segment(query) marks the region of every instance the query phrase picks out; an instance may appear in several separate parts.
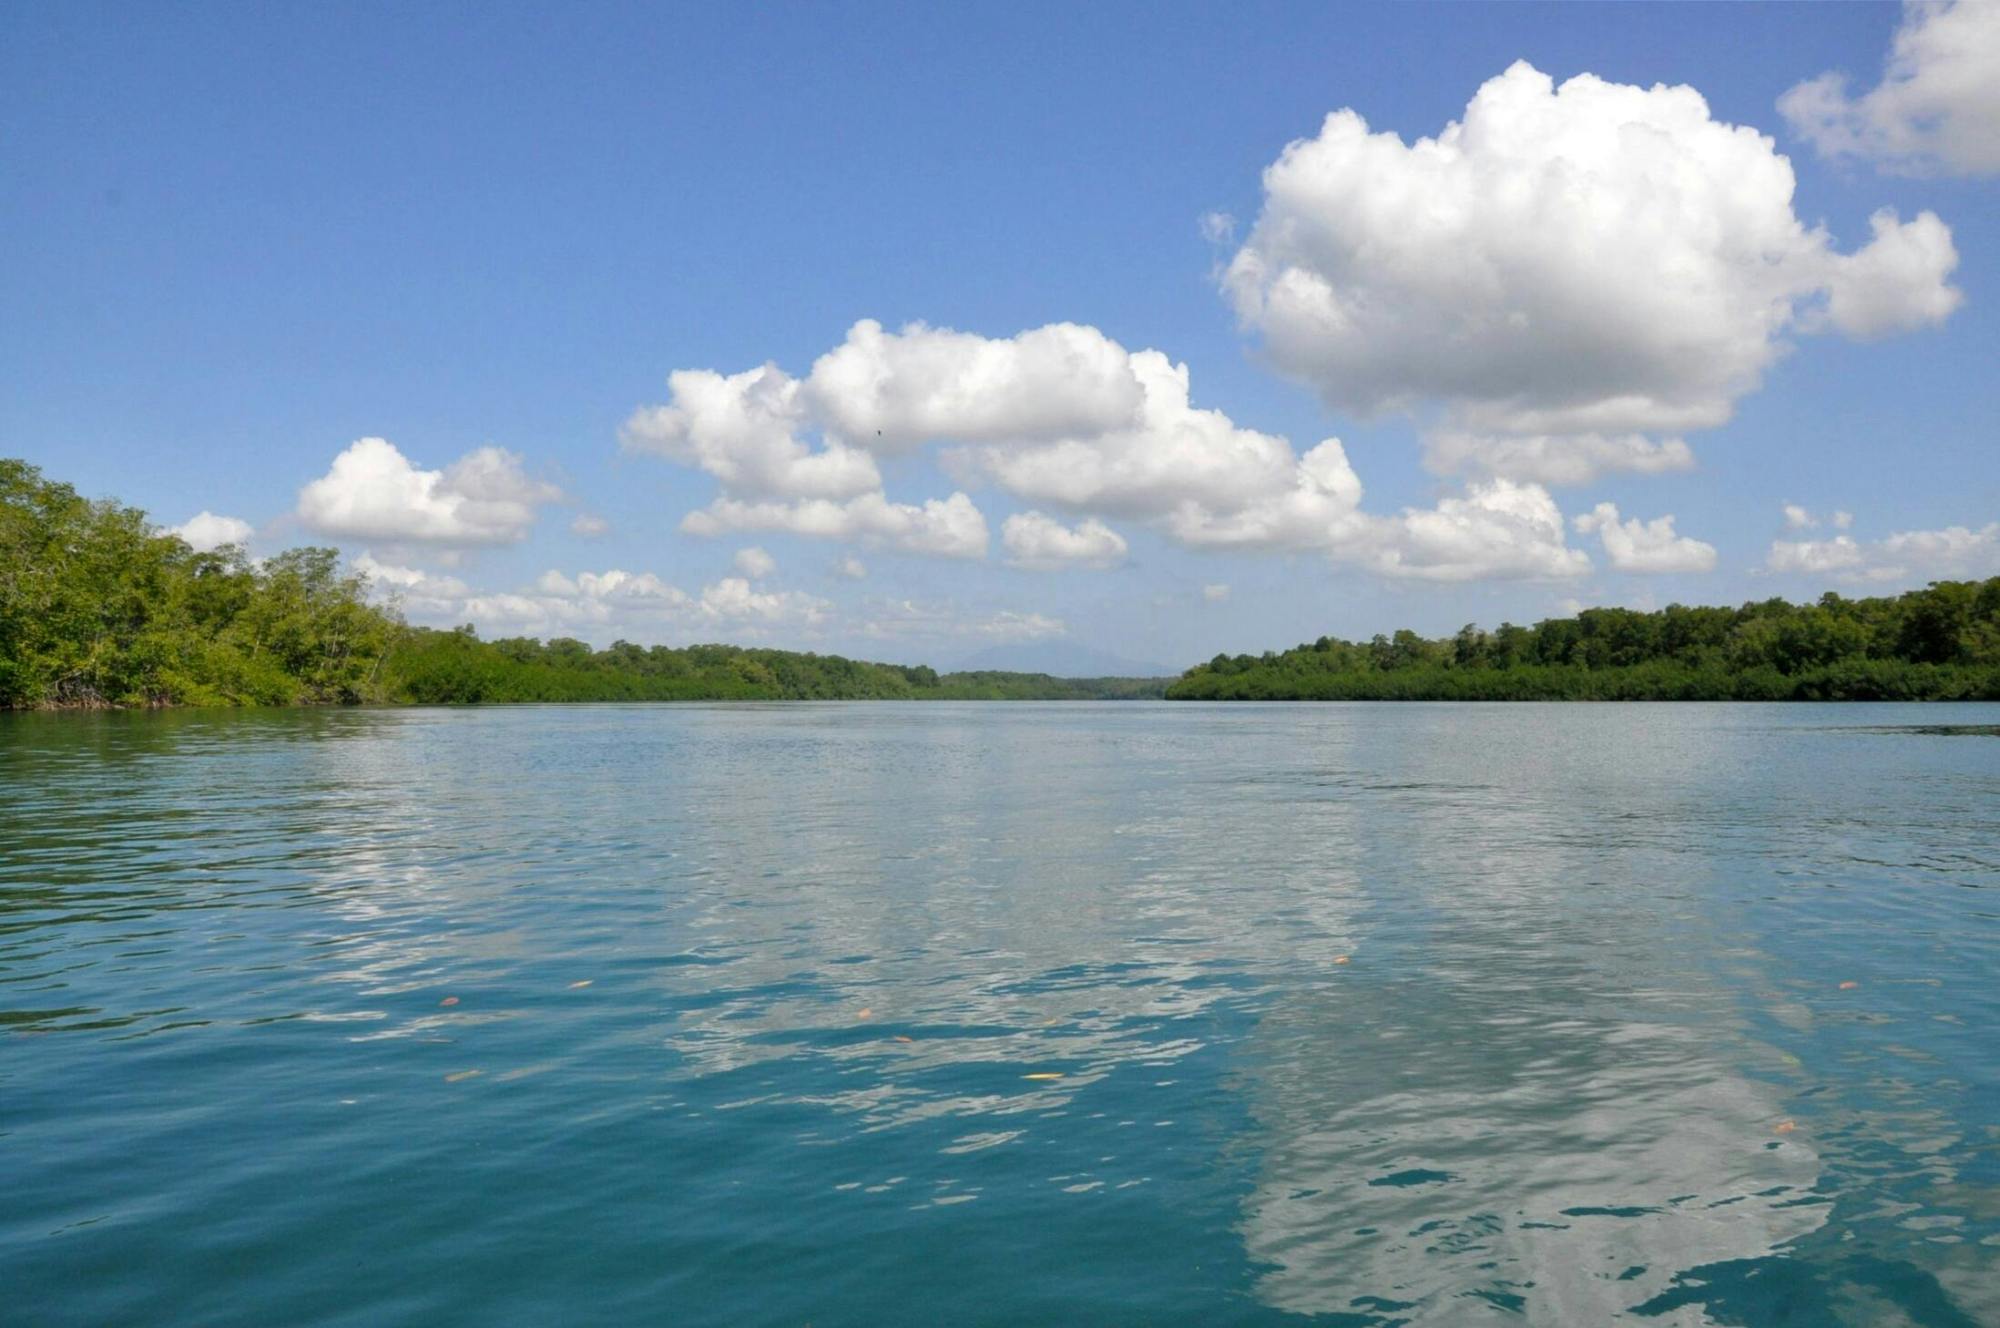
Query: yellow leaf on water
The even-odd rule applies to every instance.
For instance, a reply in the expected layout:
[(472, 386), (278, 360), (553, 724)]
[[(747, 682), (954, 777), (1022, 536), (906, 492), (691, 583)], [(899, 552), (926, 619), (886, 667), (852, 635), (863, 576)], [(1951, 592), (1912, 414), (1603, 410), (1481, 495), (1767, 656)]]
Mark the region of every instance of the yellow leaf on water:
[(452, 1073), (445, 1076), (445, 1082), (452, 1083), (464, 1081), (482, 1075), (483, 1071), (479, 1069), (470, 1069)]
[(1792, 1132), (1797, 1128), (1795, 1122), (1791, 1120), (1786, 1120), (1779, 1123), (1775, 1128), (1777, 1133), (1788, 1133)]
[(452, 995), (442, 999), (439, 1003), (441, 1007), (447, 1007), (454, 1006), (460, 1003), (460, 998)]
[(897, 1035), (894, 1040), (900, 1043), (911, 1043), (915, 1040), (908, 1036), (902, 1035)]
[(1859, 983), (1855, 981), (1849, 980), (1838, 983), (1838, 989), (1843, 990), (1850, 990), (1858, 988)]
[(1337, 965), (1344, 965), (1350, 963), (1350, 957), (1346, 955), (1335, 956), (1332, 962)]
[(1064, 1074), (1060, 1072), (1032, 1072), (1023, 1076), (1027, 1080), (1058, 1080), (1064, 1078)]
[(587, 987), (592, 985), (593, 980), (586, 979), (573, 982), (569, 985), (569, 989), (573, 990)]
[(858, 1018), (863, 1019), (871, 1018), (873, 1014), (872, 1008), (864, 1008), (859, 1011)]

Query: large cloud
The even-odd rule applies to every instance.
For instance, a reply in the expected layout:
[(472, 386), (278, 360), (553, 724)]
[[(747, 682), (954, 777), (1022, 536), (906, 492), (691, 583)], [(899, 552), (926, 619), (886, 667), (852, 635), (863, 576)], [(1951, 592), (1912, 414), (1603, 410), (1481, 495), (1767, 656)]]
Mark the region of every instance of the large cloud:
[(1896, 173), (1988, 175), (2000, 172), (2000, 6), (1988, 0), (1953, 3), (1907, 3), (1881, 83), (1861, 97), (1849, 96), (1846, 76), (1830, 72), (1791, 88), (1779, 101), (1779, 108), (1794, 130), (1827, 157), (1866, 159)]
[[(1104, 517), (1143, 522), (1189, 548), (1315, 551), (1391, 575), (1436, 578), (1569, 576), (1588, 570), (1588, 558), (1563, 546), (1564, 522), (1540, 484), (1490, 481), (1430, 508), (1383, 519), (1361, 512), (1362, 487), (1338, 439), (1325, 439), (1301, 456), (1285, 438), (1241, 427), (1222, 412), (1192, 404), (1189, 370), (1156, 350), (1129, 351), (1094, 328), (1060, 323), (999, 339), (916, 324), (892, 333), (864, 319), (801, 380), (774, 366), (732, 376), (688, 370), (670, 376), (670, 402), (638, 411), (624, 429), (627, 449), (664, 454), (709, 472), (723, 492), (683, 519), (682, 528), (699, 535), (779, 531), (943, 556), (981, 557), (989, 543), (986, 520), (965, 492), (914, 504), (887, 498), (874, 459), (937, 444), (943, 462), (964, 484), (991, 483), (1019, 500), (1082, 518), (1074, 528), (1038, 510), (1009, 517), (1002, 540), (1010, 559), (1026, 567), (1100, 566), (1123, 559), (1126, 545)], [(1663, 466), (1679, 463), (1673, 448), (1662, 446)], [(837, 473), (851, 478), (829, 488), (824, 477)]]
[(1332, 406), (1365, 414), (1409, 408), (1455, 440), (1433, 447), (1432, 460), (1516, 478), (1578, 482), (1610, 469), (1658, 470), (1686, 463), (1678, 433), (1722, 424), (1782, 350), (1786, 332), (1828, 326), (1867, 336), (1941, 320), (1960, 298), (1945, 282), (1957, 259), (1946, 226), (1928, 212), (1909, 222), (1878, 213), (1873, 241), (1855, 254), (1838, 254), (1825, 231), (1804, 226), (1793, 211), (1794, 172), (1765, 135), (1715, 120), (1694, 88), (1624, 86), (1585, 74), (1561, 84), (1521, 62), (1480, 88), (1460, 121), (1413, 143), (1371, 129), (1353, 109), (1330, 114), (1316, 137), (1292, 143), (1264, 174), (1264, 211), (1222, 277), (1239, 317), (1279, 369), (1314, 386)]
[(310, 528), (326, 536), (459, 547), (511, 543), (524, 537), (535, 521), (538, 508), (561, 499), (560, 489), (527, 477), (517, 455), (496, 447), (477, 448), (442, 471), (420, 469), (384, 438), (362, 438), (337, 455), (327, 474), (300, 489), (296, 513)]

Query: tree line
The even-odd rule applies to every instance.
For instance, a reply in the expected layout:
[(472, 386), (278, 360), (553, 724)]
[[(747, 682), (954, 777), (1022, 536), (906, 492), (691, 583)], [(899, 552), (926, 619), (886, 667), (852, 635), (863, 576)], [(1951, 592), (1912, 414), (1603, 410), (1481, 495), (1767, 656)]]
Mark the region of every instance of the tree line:
[(331, 548), (297, 548), (260, 561), (234, 545), (200, 553), (119, 501), (87, 499), (22, 461), (0, 459), (0, 708), (214, 705), (828, 699), (1114, 699), (1699, 700), (2000, 699), (2000, 580), (1939, 582), (1895, 597), (1849, 598), (1830, 592), (1809, 605), (1773, 598), (1732, 608), (1673, 605), (1653, 613), (1611, 607), (1487, 632), (1470, 623), (1452, 637), (1429, 639), (1407, 630), (1357, 643), (1325, 636), (1283, 652), (1216, 657), (1175, 679), (1073, 679), (995, 671), (954, 673), (819, 654), (719, 645), (642, 647), (622, 640), (600, 650), (571, 638), (481, 640), (471, 627), (443, 630), (407, 626)]
[(1161, 695), (1164, 679), (1059, 679), (1037, 674), (982, 672), (940, 674), (932, 668), (854, 661), (839, 656), (714, 645), (642, 647), (622, 640), (602, 650), (569, 638), (481, 641), (470, 626), (449, 630), (410, 627), (392, 608), (370, 601), (368, 579), (343, 567), (336, 549), (300, 547), (259, 562), (235, 545), (201, 553), (150, 523), (142, 510), (111, 500), (89, 500), (23, 461), (0, 458), (0, 709), (208, 705), (827, 699), (1119, 699)]
[(1282, 652), (1217, 657), (1188, 671), (1167, 689), (1171, 700), (2000, 700), (2000, 576), (1982, 581), (1943, 581), (1893, 597), (1847, 598), (1830, 591), (1808, 605), (1772, 598), (1731, 608), (1672, 605), (1654, 612), (1602, 607), (1526, 627), (1507, 623), (1490, 632), (1469, 623), (1452, 637), (1427, 639), (1407, 630), (1357, 643), (1325, 636)]

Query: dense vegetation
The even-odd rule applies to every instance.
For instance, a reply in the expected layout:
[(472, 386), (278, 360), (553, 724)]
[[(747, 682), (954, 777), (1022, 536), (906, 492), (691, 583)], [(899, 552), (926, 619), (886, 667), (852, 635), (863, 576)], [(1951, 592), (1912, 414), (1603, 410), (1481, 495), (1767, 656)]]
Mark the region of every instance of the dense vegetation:
[(468, 627), (450, 631), (410, 629), (393, 652), (390, 672), (398, 698), (425, 703), (462, 703), (488, 701), (660, 701), (714, 699), (929, 699), (952, 700), (1159, 698), (1165, 679), (1059, 679), (1037, 674), (977, 672), (939, 675), (932, 667), (862, 662), (838, 656), (716, 645), (642, 647), (622, 640), (601, 651), (575, 639), (511, 638), (482, 643)]
[(393, 619), (367, 604), (361, 579), (342, 573), (333, 550), (295, 549), (255, 566), (237, 547), (201, 553), (151, 527), (142, 511), (111, 501), (91, 502), (20, 461), (0, 459), (0, 706), (100, 706), (114, 704), (281, 704), (360, 701), (384, 694), (383, 664), (400, 628)]
[(1362, 644), (1326, 637), (1281, 653), (1215, 657), (1167, 686), (1161, 679), (1067, 679), (1002, 671), (939, 674), (931, 668), (855, 661), (836, 656), (716, 645), (593, 648), (578, 639), (480, 641), (472, 631), (412, 628), (369, 598), (366, 578), (344, 571), (334, 549), (298, 548), (257, 563), (235, 546), (202, 553), (151, 526), (142, 511), (111, 501), (89, 501), (22, 462), (0, 459), (0, 708), (418, 702), (835, 699), (1212, 699), (1608, 700), (2000, 699), (2000, 581), (1942, 582), (1892, 598), (1847, 599), (1831, 592), (1808, 606), (1775, 599), (1729, 608), (1671, 606), (1653, 613), (1611, 608), (1488, 632), (1469, 624), (1453, 637), (1430, 641), (1406, 630)]
[(1452, 637), (1431, 641), (1406, 630), (1361, 644), (1326, 637), (1281, 653), (1214, 657), (1170, 685), (1169, 700), (1911, 700), (2000, 699), (2000, 577), (1980, 582), (1942, 582), (1892, 598), (1848, 599), (1830, 592), (1809, 606), (1773, 599), (1732, 608), (1671, 606), (1653, 613), (1606, 607), (1528, 627), (1505, 624), (1490, 633), (1469, 624)]
[(1166, 684), (1160, 679), (1055, 679), (1043, 675), (987, 672), (940, 675), (928, 667), (867, 663), (831, 656), (719, 646), (645, 648), (621, 641), (602, 651), (571, 639), (479, 641), (468, 627), (449, 632), (406, 627), (395, 613), (369, 601), (366, 578), (344, 572), (334, 549), (298, 548), (259, 563), (234, 546), (202, 553), (151, 526), (142, 511), (116, 502), (87, 500), (21, 461), (0, 459), (0, 708), (421, 702), (754, 699), (1052, 699), (1158, 697)]

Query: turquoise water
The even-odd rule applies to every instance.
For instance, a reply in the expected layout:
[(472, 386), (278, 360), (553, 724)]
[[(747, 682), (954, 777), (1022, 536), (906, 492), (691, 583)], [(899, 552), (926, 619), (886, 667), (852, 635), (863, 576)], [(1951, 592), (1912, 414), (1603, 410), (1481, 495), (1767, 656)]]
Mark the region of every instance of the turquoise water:
[(2000, 1324), (2000, 736), (1907, 728), (2000, 723), (2000, 707), (855, 705), (0, 716), (0, 1321), (31, 1324), (1539, 1324)]

